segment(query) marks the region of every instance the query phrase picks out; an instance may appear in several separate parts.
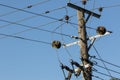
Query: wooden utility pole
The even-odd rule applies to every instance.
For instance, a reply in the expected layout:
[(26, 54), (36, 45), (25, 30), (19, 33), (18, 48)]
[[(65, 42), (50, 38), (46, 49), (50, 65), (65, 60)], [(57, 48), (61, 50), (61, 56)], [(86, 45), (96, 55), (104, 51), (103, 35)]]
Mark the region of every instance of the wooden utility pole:
[[(81, 39), (80, 40), (80, 44), (79, 42), (80, 46), (80, 56), (82, 60), (82, 62), (84, 66), (91, 63), (87, 62), (89, 61), (88, 49), (87, 42), (87, 35), (86, 30), (84, 17), (84, 13), (80, 11), (77, 11), (78, 21), (78, 32), (79, 36)], [(91, 71), (92, 70), (85, 72), (87, 70), (83, 71), (83, 78), (86, 80), (92, 80)]]
[[(97, 18), (100, 18), (101, 15), (95, 13), (83, 8), (78, 6), (71, 3), (67, 3), (67, 7), (68, 6), (77, 10), (78, 22), (78, 32), (80, 40), (79, 42), (80, 48), (80, 55), (83, 66), (83, 76), (84, 80), (92, 80), (92, 65), (90, 61), (89, 60), (89, 56), (88, 52), (90, 45), (88, 48), (87, 39), (88, 41), (87, 36), (86, 27), (86, 23), (90, 17), (91, 16), (93, 16)], [(85, 19), (84, 15), (86, 14), (84, 13), (88, 14), (88, 17)], [(85, 5), (86, 4), (86, 0), (83, 0), (83, 4)]]

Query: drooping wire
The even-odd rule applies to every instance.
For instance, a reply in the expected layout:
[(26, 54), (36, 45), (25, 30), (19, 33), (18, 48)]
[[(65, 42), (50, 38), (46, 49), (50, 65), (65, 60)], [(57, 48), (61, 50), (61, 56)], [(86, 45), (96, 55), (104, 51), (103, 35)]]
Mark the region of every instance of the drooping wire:
[[(61, 22), (65, 22), (66, 24), (66, 21), (55, 18), (51, 17), (41, 14), (36, 13), (29, 11), (18, 8), (17, 8), (10, 6), (2, 4), (0, 4), (2, 6), (14, 9), (24, 12), (29, 13), (35, 15), (40, 16), (51, 19), (56, 20)], [(69, 24), (77, 25), (78, 27), (78, 24), (74, 23), (68, 21)], [(88, 28), (90, 27), (85, 27)], [(90, 29), (92, 29), (91, 27)]]
[(0, 20), (0, 21), (9, 23), (18, 25), (29, 28), (42, 31), (46, 32), (53, 33), (60, 35), (65, 35), (63, 36), (72, 37), (70, 35), (58, 33), (59, 32), (48, 31), (50, 30), (41, 29), (37, 27), (30, 26), (26, 25), (13, 22), (1, 19)]
[(94, 77), (101, 80), (106, 80), (98, 76), (92, 75)]
[[(120, 72), (114, 70), (108, 69), (110, 71), (115, 73), (120, 74)], [(97, 64), (94, 64), (97, 66), (101, 68), (106, 69), (106, 68)]]
[[(108, 6), (101, 7), (104, 8), (109, 8), (116, 7), (120, 7), (120, 4), (116, 5)], [(100, 8), (96, 8), (94, 10), (98, 9)]]
[[(32, 19), (36, 17), (38, 17), (38, 15), (33, 15), (35, 16), (30, 16), (19, 20), (14, 22), (18, 23), (21, 22), (31, 19)], [(65, 8), (66, 7), (59, 7), (61, 8), (52, 9), (54, 10), (49, 10), (49, 12), (49, 13), (53, 11), (54, 11)], [(11, 25), (13, 24), (8, 23), (10, 24), (6, 24), (2, 26), (0, 26), (0, 28), (6, 27)], [(40, 14), (47, 14), (48, 12), (48, 11), (46, 11), (42, 13)], [(59, 21), (58, 19), (57, 21)]]
[[(17, 23), (22, 22), (29, 19), (35, 18), (37, 16), (32, 16), (22, 19), (19, 20), (14, 22)], [(14, 24), (12, 23), (8, 23), (10, 24), (7, 24), (0, 26), (0, 28), (3, 28)], [(57, 21), (54, 21), (47, 23), (43, 25), (40, 26), (42, 27), (49, 24), (56, 22), (59, 22)]]
[[(106, 76), (111, 78), (111, 76), (102, 72), (97, 71), (93, 71), (95, 72), (102, 75)], [(117, 77), (112, 77), (115, 78)], [(105, 78), (105, 80), (106, 80), (106, 79)]]
[[(32, 30), (34, 29), (32, 28), (28, 28), (30, 29), (26, 29), (12, 34), (12, 35), (16, 35), (22, 33)], [(58, 21), (53, 21), (48, 23), (35, 27), (37, 28), (49, 25), (50, 24), (57, 22)], [(6, 38), (8, 36), (3, 36), (5, 37), (0, 37), (0, 39)]]
[(66, 80), (66, 75), (63, 69), (62, 70), (62, 65), (63, 65), (61, 60), (60, 59), (58, 52), (58, 50), (56, 50), (56, 53), (58, 61), (62, 71), (64, 77)]
[(106, 61), (104, 60), (102, 60), (98, 58), (94, 57), (94, 59), (102, 61), (115, 67), (120, 68), (120, 66), (114, 64)]
[(69, 56), (71, 61), (71, 58), (73, 61), (73, 58), (71, 54), (67, 48), (65, 48), (65, 50)]
[(101, 8), (102, 10), (101, 11), (106, 8), (111, 8), (116, 7), (120, 7), (120, 4), (116, 5), (108, 6), (104, 6), (102, 7), (91, 9), (93, 10), (97, 10)]
[[(54, 32), (65, 24), (66, 23), (63, 23), (61, 24), (51, 31), (53, 31)], [(62, 34), (62, 33), (61, 32), (61, 34)]]
[(48, 44), (51, 45), (51, 43), (38, 40), (31, 39), (19, 36), (10, 35), (6, 34), (0, 33), (0, 35), (9, 37), (16, 38), (29, 41), (42, 43), (44, 44)]
[(34, 6), (35, 6), (45, 3), (49, 1), (52, 1), (50, 0), (46, 0), (41, 2), (39, 2), (31, 5), (29, 5), (33, 7)]
[(93, 71), (95, 72), (105, 76), (111, 77), (112, 76), (107, 74), (97, 71)]
[[(59, 19), (48, 16), (36, 13), (29, 11), (18, 8), (10, 6), (4, 4), (0, 4), (2, 6), (6, 7), (17, 10), (28, 13), (35, 15), (41, 16), (47, 18), (60, 21), (61, 22), (65, 22), (67, 21), (59, 20)], [(76, 25), (78, 25), (78, 24), (70, 22), (68, 22), (68, 23)]]
[[(103, 61), (101, 61), (103, 64), (106, 70), (111, 77), (112, 78), (113, 78), (110, 72), (109, 71), (109, 70)], [(101, 60), (103, 60), (100, 55), (98, 51), (97, 50), (93, 44), (93, 47), (98, 56)]]
[[(22, 8), (23, 9), (32, 8), (30, 7), (38, 6), (39, 5), (47, 2), (51, 0), (47, 0), (43, 1), (41, 3), (41, 1), (37, 3), (29, 5), (29, 6)], [(0, 16), (1, 17), (5, 16), (18, 12), (18, 10), (13, 10), (15, 11), (11, 11), (1, 15)]]

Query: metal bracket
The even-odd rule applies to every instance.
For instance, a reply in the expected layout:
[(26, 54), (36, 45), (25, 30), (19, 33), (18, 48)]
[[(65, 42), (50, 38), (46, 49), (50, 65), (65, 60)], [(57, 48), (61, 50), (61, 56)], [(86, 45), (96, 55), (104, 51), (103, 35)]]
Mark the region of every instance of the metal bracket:
[[(104, 35), (98, 35), (100, 34), (93, 36), (92, 36), (87, 39), (93, 41), (91, 42), (92, 44), (91, 45), (93, 45), (94, 41), (94, 39), (98, 38), (111, 34), (111, 31), (107, 31)], [(77, 44), (79, 45), (80, 41), (81, 40), (73, 42), (72, 43), (64, 44), (63, 46), (64, 48), (67, 47)], [(90, 47), (92, 46), (88, 46)]]
[(100, 18), (101, 15), (95, 13), (83, 8), (78, 6), (71, 3), (67, 3), (67, 7), (68, 6), (75, 9), (83, 12), (89, 15), (91, 15), (97, 18)]

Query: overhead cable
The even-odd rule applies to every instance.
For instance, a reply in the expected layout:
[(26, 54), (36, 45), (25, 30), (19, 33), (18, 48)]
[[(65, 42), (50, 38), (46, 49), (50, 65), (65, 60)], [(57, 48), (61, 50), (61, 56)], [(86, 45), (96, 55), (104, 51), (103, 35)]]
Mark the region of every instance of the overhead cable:
[(46, 42), (38, 40), (31, 39), (19, 36), (10, 35), (6, 34), (0, 33), (0, 35), (9, 37), (16, 38), (29, 41), (42, 43), (45, 44), (50, 44), (51, 46), (51, 43)]
[[(112, 76), (110, 72), (109, 71), (109, 70), (103, 61), (101, 61), (103, 64), (106, 70), (111, 77), (112, 79)], [(93, 44), (93, 47), (99, 58), (102, 60), (102, 59), (99, 53)]]
[[(41, 1), (37, 3), (29, 5), (29, 6), (23, 8), (21, 9), (25, 9), (33, 7), (47, 2), (51, 0), (47, 0), (43, 1), (41, 3)], [(18, 12), (18, 10), (13, 10), (15, 11), (11, 11), (4, 14), (0, 15), (0, 17), (12, 14)]]
[(29, 28), (42, 31), (46, 32), (53, 33), (60, 35), (62, 35), (70, 37), (72, 36), (65, 34), (52, 31), (43, 29), (41, 29), (37, 27), (30, 26), (26, 25), (13, 22), (1, 19), (0, 20), (0, 21), (10, 23), (18, 25)]
[[(29, 11), (18, 8), (17, 8), (10, 6), (2, 4), (0, 4), (1, 6), (8, 7), (9, 8), (18, 10), (24, 12), (29, 13), (35, 15), (44, 17), (50, 19), (56, 20), (61, 22), (65, 22), (66, 24), (66, 21), (52, 17), (48, 16), (42, 14), (36, 13)], [(79, 26), (78, 25), (78, 24), (71, 22), (68, 21), (67, 23), (75, 25)], [(94, 28), (88, 27), (86, 25), (86, 28), (92, 29), (96, 30)]]
[(98, 8), (91, 9), (94, 10), (98, 9), (102, 8), (100, 9), (109, 8), (116, 7), (120, 7), (120, 4), (116, 4), (118, 5), (106, 6)]
[[(9, 8), (18, 10), (24, 12), (31, 14), (40, 16), (51, 19), (60, 21), (61, 22), (65, 22), (66, 24), (66, 21), (60, 20), (59, 19), (48, 16), (37, 13), (36, 13), (29, 11), (18, 8), (17, 8), (3, 4), (0, 4), (1, 6), (8, 7)], [(68, 21), (68, 23), (76, 25), (77, 25), (79, 24), (73, 23)]]
[[(120, 74), (120, 72), (114, 70), (108, 69), (110, 71), (115, 73)], [(94, 64), (97, 66), (101, 68), (106, 69), (106, 68), (97, 64)]]
[[(34, 29), (32, 28), (28, 28), (30, 29), (26, 29), (12, 34), (12, 35), (16, 35), (22, 33), (32, 30)], [(35, 27), (38, 28), (49, 25), (49, 24), (57, 22), (58, 21), (53, 21), (48, 23)], [(0, 39), (6, 38), (8, 36), (3, 36), (5, 37), (0, 37)], [(10, 22), (9, 24), (11, 24)], [(0, 27), (1, 27), (1, 26), (0, 25)]]
[(95, 72), (105, 76), (107, 76), (111, 78), (111, 75), (106, 74), (98, 71), (93, 71)]
[(111, 65), (116, 67), (119, 68), (120, 68), (120, 66), (117, 65), (106, 61), (104, 60), (99, 59), (99, 58), (94, 57), (94, 59), (99, 60)]

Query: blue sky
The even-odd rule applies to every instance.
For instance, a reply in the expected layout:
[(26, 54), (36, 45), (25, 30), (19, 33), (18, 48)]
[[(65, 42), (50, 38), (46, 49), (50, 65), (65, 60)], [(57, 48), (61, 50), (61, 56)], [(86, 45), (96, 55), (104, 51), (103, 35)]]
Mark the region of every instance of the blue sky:
[[(59, 33), (63, 33), (64, 34), (77, 36), (78, 34), (77, 25), (66, 23), (59, 21), (58, 20), (60, 19), (64, 19), (65, 15), (67, 15), (72, 16), (69, 21), (73, 23), (77, 24), (77, 21), (76, 10), (72, 9), (73, 8), (66, 7), (68, 0), (0, 0), (0, 4), (2, 4), (10, 6), (17, 8), (23, 9), (30, 12), (41, 14), (47, 16), (47, 17), (40, 16), (36, 16), (36, 15), (13, 9), (3, 6), (0, 5), (0, 34), (5, 34), (9, 35), (20, 36), (29, 39), (42, 41), (50, 43), (54, 40), (58, 40), (62, 42), (63, 43), (70, 43), (76, 41), (76, 40), (71, 38), (67, 36), (55, 34), (56, 33), (45, 32), (40, 30), (28, 28), (31, 27), (38, 27), (41, 29), (49, 30), (50, 31), (55, 31)], [(24, 40), (13, 37), (6, 37), (2, 35), (0, 35), (0, 80), (54, 80), (61, 80), (65, 79), (60, 68), (60, 63), (59, 65), (58, 56), (62, 63), (71, 67), (69, 62), (71, 58), (76, 61), (81, 63), (80, 59), (80, 52), (79, 47), (78, 45), (74, 45), (65, 49), (66, 48), (61, 48), (57, 50), (53, 48), (52, 47), (51, 45), (33, 41)], [(120, 40), (120, 27), (119, 29), (120, 24), (119, 20), (120, 16), (120, 10), (119, 12), (120, 6), (120, 1), (118, 0), (89, 0), (86, 6), (86, 8), (90, 10), (95, 9), (94, 12), (100, 14), (98, 10), (95, 8), (104, 7), (102, 14), (101, 12), (101, 18), (99, 19), (92, 17), (91, 17), (86, 25), (96, 29), (99, 26), (105, 26), (107, 30), (109, 30), (113, 32), (112, 34), (98, 39), (96, 41), (94, 44), (102, 59), (109, 62), (120, 66), (119, 58), (120, 54), (119, 42)], [(93, 72), (93, 75), (99, 76), (100, 78), (104, 78), (105, 80), (109, 80), (110, 77), (106, 76)], [(106, 66), (110, 69), (120, 72), (120, 68), (106, 64)], [(96, 31), (95, 30), (87, 29), (88, 35), (93, 36), (91, 35), (96, 35)], [(98, 67), (94, 66), (98, 71), (103, 73), (108, 74), (106, 70)], [(80, 0), (71, 0), (71, 2), (82, 7)], [(89, 53), (90, 55), (94, 55), (99, 58), (96, 53), (93, 47), (90, 51)], [(119, 78), (120, 74), (112, 72), (110, 72), (112, 76)], [(99, 65), (103, 66), (102, 62), (98, 61), (99, 60), (92, 59), (92, 60), (97, 62)], [(81, 76), (77, 79), (73, 76), (71, 80), (81, 80)], [(30, 5), (33, 5), (33, 7), (29, 8), (26, 7)], [(27, 26), (29, 27), (22, 26), (18, 24), (28, 25)], [(116, 7), (111, 7), (115, 5), (119, 5)], [(47, 18), (49, 17), (56, 18), (54, 19)], [(9, 22), (9, 23), (3, 21), (1, 20), (5, 20)], [(45, 14), (46, 11), (49, 11), (49, 13)], [(12, 22), (16, 22), (16, 24), (12, 24)], [(96, 78), (92, 79), (98, 80), (100, 80)], [(55, 19), (58, 19), (57, 22)]]

